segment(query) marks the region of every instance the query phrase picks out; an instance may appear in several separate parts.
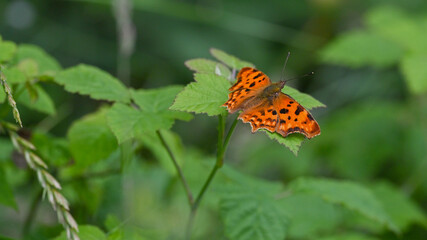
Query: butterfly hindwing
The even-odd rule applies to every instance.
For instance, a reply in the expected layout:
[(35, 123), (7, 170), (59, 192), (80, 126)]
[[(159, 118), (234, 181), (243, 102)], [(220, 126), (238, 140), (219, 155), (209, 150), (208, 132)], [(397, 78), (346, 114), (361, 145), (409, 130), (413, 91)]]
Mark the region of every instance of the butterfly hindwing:
[(256, 132), (259, 128), (263, 128), (273, 132), (275, 131), (277, 122), (278, 120), (278, 116), (277, 112), (274, 108), (273, 104), (266, 100), (259, 104), (259, 105), (245, 110), (239, 115), (239, 119), (241, 119), (244, 123), (249, 122), (252, 128), (252, 132)]
[(320, 134), (320, 127), (316, 121), (308, 111), (297, 102), (289, 96), (283, 93), (279, 93), (279, 96), (275, 99), (274, 103), (274, 107), (279, 114), (279, 118), (278, 123), (276, 127), (276, 131), (280, 134), (285, 137), (290, 134), (295, 132), (300, 133), (304, 135), (309, 139)]

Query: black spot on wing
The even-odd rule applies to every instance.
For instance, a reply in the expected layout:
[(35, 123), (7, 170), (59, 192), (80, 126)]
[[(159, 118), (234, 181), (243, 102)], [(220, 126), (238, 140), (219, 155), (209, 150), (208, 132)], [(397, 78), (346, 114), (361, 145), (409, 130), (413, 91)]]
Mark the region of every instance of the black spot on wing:
[(256, 79), (262, 76), (262, 73), (260, 73), (256, 75), (253, 79)]
[(295, 113), (297, 115), (301, 114), (300, 113), (301, 111), (302, 113), (303, 109), (301, 105), (298, 105), (296, 110)]
[(253, 82), (248, 86), (251, 87), (255, 86), (255, 82)]
[(285, 108), (281, 108), (283, 109), (280, 109), (280, 113), (283, 114), (285, 114), (289, 112), (289, 110)]
[(276, 110), (273, 110), (272, 113), (273, 115), (277, 115), (277, 114)]

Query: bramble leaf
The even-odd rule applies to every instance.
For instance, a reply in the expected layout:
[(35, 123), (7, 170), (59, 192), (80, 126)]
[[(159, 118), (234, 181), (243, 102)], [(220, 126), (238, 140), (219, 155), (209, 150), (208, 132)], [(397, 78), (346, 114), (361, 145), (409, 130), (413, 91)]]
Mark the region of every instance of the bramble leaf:
[(14, 57), (17, 48), (15, 43), (10, 41), (1, 41), (0, 39), (0, 63), (9, 61), (11, 59)]
[(400, 66), (410, 91), (415, 94), (422, 94), (427, 92), (427, 70), (426, 66), (427, 60), (427, 54), (423, 55), (420, 54), (416, 55), (412, 55), (405, 57), (402, 61)]
[(226, 110), (220, 106), (228, 100), (228, 89), (230, 86), (230, 82), (226, 78), (214, 74), (202, 73), (196, 73), (195, 78), (196, 82), (192, 82), (185, 87), (183, 91), (179, 93), (170, 109), (175, 110), (198, 113), (205, 113), (209, 116), (224, 114)]
[(293, 192), (304, 192), (314, 194), (322, 197), (325, 201), (341, 205), (350, 210), (358, 213), (385, 226), (389, 229), (397, 233), (401, 232), (387, 214), (381, 204), (372, 192), (367, 188), (354, 182), (325, 179), (305, 178), (300, 178), (290, 184), (289, 187)]
[(142, 111), (153, 113), (161, 114), (168, 118), (181, 120), (188, 121), (192, 119), (192, 115), (188, 113), (177, 111), (171, 110), (169, 109), (173, 102), (177, 94), (184, 88), (180, 86), (169, 86), (167, 87), (147, 90), (143, 89), (131, 91), (131, 95), (136, 104), (139, 106)]
[(275, 140), (279, 143), (285, 146), (295, 155), (297, 155), (302, 143), (305, 139), (305, 136), (297, 133), (289, 135), (286, 138), (281, 135), (278, 133), (272, 133), (266, 130), (262, 129), (267, 135), (270, 139)]
[(320, 52), (321, 61), (332, 64), (343, 65), (355, 68), (364, 66), (387, 67), (397, 63), (402, 56), (403, 52), (399, 45), (384, 38), (368, 32), (354, 31), (356, 32), (350, 32), (340, 35), (336, 40), (331, 42), (324, 48)]
[(326, 107), (326, 105), (322, 103), (310, 95), (308, 94), (302, 93), (297, 90), (294, 88), (287, 86), (285, 86), (282, 91), (283, 93), (287, 94), (293, 98), (305, 108), (308, 110), (319, 107)]
[(48, 54), (41, 48), (37, 46), (33, 45), (25, 44), (21, 44), (23, 45), (19, 45), (17, 50), (16, 55), (13, 61), (16, 64), (26, 59), (31, 59), (37, 63), (40, 74), (44, 74), (51, 75), (61, 70), (62, 67), (60, 65), (55, 59)]
[(107, 124), (106, 117), (107, 109), (101, 109), (100, 111), (85, 116), (79, 120), (75, 121), (68, 131), (67, 136), (71, 153), (78, 166), (85, 167), (108, 157), (112, 152), (116, 150), (118, 146), (117, 141), (114, 135)]
[(342, 214), (339, 208), (331, 203), (325, 201), (319, 197), (311, 194), (303, 193), (294, 193), (279, 200), (279, 204), (285, 213), (289, 218), (290, 223), (289, 230), (289, 237), (297, 239), (303, 239), (312, 237), (327, 231), (331, 231), (341, 223), (342, 219)]
[[(287, 231), (287, 219), (274, 196), (277, 192), (277, 184), (264, 181), (258, 181), (252, 178), (244, 184), (248, 177), (238, 177), (242, 174), (232, 174), (231, 178), (232, 182), (228, 182), (220, 187), (220, 206), (221, 216), (224, 222), (226, 235), (232, 240), (245, 240), (250, 239), (269, 240), (284, 239)], [(227, 171), (226, 176), (230, 174), (230, 171)]]
[(173, 86), (151, 90), (135, 90), (131, 91), (132, 98), (140, 109), (133, 108), (127, 105), (118, 103), (114, 104), (107, 114), (107, 120), (110, 127), (120, 143), (126, 140), (142, 135), (148, 131), (152, 132), (158, 130), (171, 128), (176, 118), (177, 119), (187, 121), (191, 119), (192, 115), (187, 113), (170, 110), (169, 108), (175, 96), (182, 88), (178, 86)]
[(9, 84), (18, 83), (23, 83), (27, 80), (25, 75), (22, 71), (15, 67), (11, 67), (13, 68), (5, 68), (3, 72), (7, 79), (7, 81)]
[(347, 234), (342, 234), (331, 236), (321, 237), (317, 239), (319, 240), (380, 240), (377, 238), (365, 235), (358, 233), (345, 233)]
[[(23, 90), (22, 94), (20, 94), (16, 100), (17, 102), (22, 104), (31, 109), (50, 115), (54, 115), (56, 112), (53, 100), (50, 97), (44, 90), (43, 88), (37, 85), (31, 85), (31, 90), (32, 88), (35, 92), (33, 93), (27, 90), (28, 89)], [(17, 92), (22, 90), (23, 86), (20, 86), (17, 91)]]
[(228, 54), (218, 49), (212, 48), (210, 50), (211, 55), (213, 56), (221, 62), (233, 69), (238, 70), (239, 70), (244, 67), (254, 67), (254, 65), (253, 64), (249, 62), (243, 61), (234, 56)]
[(401, 231), (405, 231), (410, 225), (414, 223), (418, 223), (426, 227), (427, 225), (427, 218), (421, 208), (419, 207), (412, 201), (402, 192), (391, 185), (391, 184), (383, 182), (384, 183), (378, 183), (372, 186), (371, 188), (377, 199), (379, 199), (387, 213), (389, 214), (394, 223), (398, 226)]
[(72, 67), (60, 72), (55, 78), (56, 82), (64, 86), (67, 91), (84, 95), (88, 95), (94, 99), (120, 102), (127, 103), (130, 101), (130, 95), (127, 89), (120, 81), (104, 71), (92, 66), (82, 64)]
[(372, 31), (397, 44), (398, 44), (407, 50), (412, 53), (427, 53), (427, 26), (423, 26), (418, 19), (410, 17), (400, 9), (395, 7), (389, 6), (386, 7), (382, 6), (373, 9), (368, 12), (365, 17), (365, 22)]
[(215, 73), (226, 78), (230, 77), (231, 73), (228, 67), (227, 68), (224, 64), (211, 60), (205, 59), (199, 58), (201, 59), (192, 59), (185, 62), (185, 64), (189, 69), (194, 71), (198, 73)]

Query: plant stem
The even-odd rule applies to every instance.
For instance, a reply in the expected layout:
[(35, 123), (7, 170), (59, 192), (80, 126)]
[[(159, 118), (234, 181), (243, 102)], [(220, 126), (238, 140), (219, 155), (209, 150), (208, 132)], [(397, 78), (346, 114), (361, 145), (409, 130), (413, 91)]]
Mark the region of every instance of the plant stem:
[(216, 174), (217, 170), (223, 166), (224, 157), (229, 141), (237, 123), (237, 118), (235, 119), (226, 136), (225, 141), (223, 141), (224, 137), (225, 123), (225, 116), (219, 114), (218, 131), (218, 138), (217, 155), (216, 162), (207, 179), (199, 193), (191, 209), (190, 215), (188, 220), (186, 232), (186, 239), (189, 240), (191, 239), (191, 233), (194, 220), (199, 205), (206, 191), (213, 179)]
[(188, 201), (190, 206), (192, 206), (194, 202), (193, 196), (189, 187), (186, 181), (182, 171), (172, 151), (169, 146), (166, 142), (161, 133), (160, 130), (157, 130), (156, 132), (162, 144), (167, 151), (177, 171), (179, 177), (187, 194)]
[(26, 236), (28, 233), (31, 227), (31, 225), (35, 216), (40, 202), (41, 202), (43, 191), (41, 188), (37, 193), (31, 204), (30, 209), (24, 223), (24, 225), (22, 230), (23, 236)]

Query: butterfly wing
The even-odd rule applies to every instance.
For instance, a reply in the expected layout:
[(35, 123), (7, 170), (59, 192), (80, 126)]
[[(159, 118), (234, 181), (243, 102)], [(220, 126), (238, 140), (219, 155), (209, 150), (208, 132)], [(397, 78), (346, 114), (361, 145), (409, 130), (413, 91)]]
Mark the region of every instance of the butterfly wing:
[(278, 114), (273, 105), (269, 100), (266, 99), (258, 105), (245, 110), (240, 114), (238, 118), (242, 120), (245, 123), (249, 122), (252, 128), (252, 132), (254, 132), (261, 128), (263, 128), (273, 132), (275, 131), (278, 120)]
[(271, 84), (271, 81), (267, 75), (256, 69), (247, 67), (241, 69), (237, 76), (237, 80), (235, 84), (229, 88), (229, 98), (227, 102), (222, 105), (227, 107), (229, 112), (233, 113), (244, 108), (244, 107), (249, 105), (247, 104), (258, 95), (260, 91)]
[(283, 93), (279, 93), (279, 96), (273, 101), (274, 108), (277, 112), (279, 116), (275, 131), (282, 135), (284, 137), (292, 133), (300, 133), (304, 135), (310, 139), (320, 134), (320, 127), (316, 121), (308, 111), (297, 102), (289, 96)]

